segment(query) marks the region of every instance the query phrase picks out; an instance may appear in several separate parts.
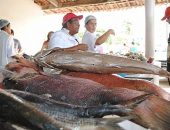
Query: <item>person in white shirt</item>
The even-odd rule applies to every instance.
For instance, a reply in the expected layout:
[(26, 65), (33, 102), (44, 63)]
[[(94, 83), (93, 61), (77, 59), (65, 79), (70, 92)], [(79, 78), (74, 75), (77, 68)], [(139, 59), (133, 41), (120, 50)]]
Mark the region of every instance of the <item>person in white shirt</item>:
[(5, 67), (5, 65), (12, 61), (13, 61), (12, 57), (17, 55), (17, 54), (14, 47), (14, 41), (13, 36), (9, 35), (11, 34), (11, 29), (9, 21), (4, 19), (0, 19), (0, 31), (1, 29), (0, 34), (0, 65), (1, 67)]
[(96, 34), (95, 33), (97, 25), (97, 21), (95, 16), (91, 15), (90, 15), (86, 17), (85, 20), (85, 26), (86, 30), (83, 36), (82, 41), (82, 42), (87, 44), (88, 46), (88, 51), (95, 52), (95, 47), (96, 45), (100, 45), (106, 41), (111, 34), (114, 35), (115, 35), (115, 33), (113, 29), (110, 29), (101, 36), (97, 38)]
[[(22, 49), (20, 41), (18, 39), (14, 38), (13, 37), (14, 41), (14, 47), (17, 53), (20, 54), (22, 53)], [(14, 31), (15, 30), (11, 29), (11, 35), (14, 37)]]
[(87, 50), (87, 45), (85, 44), (80, 44), (75, 36), (75, 34), (77, 34), (79, 30), (80, 24), (79, 25), (79, 20), (80, 20), (84, 17), (81, 15), (78, 16), (72, 13), (67, 13), (63, 18), (62, 26), (63, 26), (61, 30), (54, 33), (51, 37), (49, 43), (48, 49), (51, 49), (56, 47), (63, 48), (67, 48), (73, 50), (85, 50), (83, 51)]

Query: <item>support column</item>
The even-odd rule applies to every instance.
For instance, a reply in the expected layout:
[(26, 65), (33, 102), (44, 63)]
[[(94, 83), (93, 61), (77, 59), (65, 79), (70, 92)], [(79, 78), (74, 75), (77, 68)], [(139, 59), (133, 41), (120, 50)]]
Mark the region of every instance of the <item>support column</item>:
[(155, 44), (154, 41), (154, 35), (155, 37), (154, 32), (154, 12), (155, 4), (155, 0), (145, 0), (145, 57), (147, 58), (152, 57), (154, 58), (155, 45), (153, 44)]
[[(145, 0), (145, 57), (147, 58), (152, 57), (150, 58), (154, 58), (155, 48), (155, 34), (154, 30), (155, 26), (154, 20), (155, 12), (155, 0)], [(159, 77), (160, 76), (156, 75), (154, 76), (153, 77), (153, 82), (158, 85), (159, 85)], [(157, 62), (152, 63), (159, 66)]]

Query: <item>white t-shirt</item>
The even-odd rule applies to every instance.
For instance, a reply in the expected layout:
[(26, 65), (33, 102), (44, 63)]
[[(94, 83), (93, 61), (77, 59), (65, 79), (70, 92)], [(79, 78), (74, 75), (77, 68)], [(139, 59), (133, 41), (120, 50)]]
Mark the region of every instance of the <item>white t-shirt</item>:
[(96, 33), (92, 33), (88, 31), (86, 31), (83, 36), (82, 41), (82, 43), (84, 43), (88, 45), (88, 51), (96, 52), (95, 51), (95, 43), (97, 38), (95, 34)]
[(12, 56), (16, 55), (16, 52), (14, 46), (14, 42), (13, 37), (6, 32), (2, 30), (1, 32), (0, 30), (0, 66), (5, 67), (5, 65), (12, 61), (13, 61), (11, 57)]
[(56, 47), (63, 48), (68, 48), (73, 46), (78, 45), (78, 41), (75, 39), (78, 39), (74, 36), (72, 36), (69, 34), (69, 30), (68, 30), (64, 28), (62, 29), (61, 30), (54, 33), (51, 37), (49, 43), (48, 49), (51, 49)]

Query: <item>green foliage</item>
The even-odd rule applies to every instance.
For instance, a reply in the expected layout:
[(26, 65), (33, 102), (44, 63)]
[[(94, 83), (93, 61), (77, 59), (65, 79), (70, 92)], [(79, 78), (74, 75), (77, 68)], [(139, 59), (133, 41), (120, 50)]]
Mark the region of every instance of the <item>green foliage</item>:
[(125, 34), (130, 35), (131, 35), (132, 31), (132, 23), (128, 21), (124, 21), (123, 26), (125, 28), (124, 31), (125, 29)]
[[(98, 37), (104, 34), (107, 30), (101, 29), (97, 29), (96, 31), (97, 37)], [(109, 38), (106, 40), (105, 44), (110, 45), (112, 44), (112, 39), (110, 35)]]

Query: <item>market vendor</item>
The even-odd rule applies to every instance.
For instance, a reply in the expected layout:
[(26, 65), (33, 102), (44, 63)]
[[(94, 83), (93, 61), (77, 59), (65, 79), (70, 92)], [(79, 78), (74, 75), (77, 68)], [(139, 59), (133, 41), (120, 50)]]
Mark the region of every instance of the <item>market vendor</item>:
[(80, 21), (83, 17), (83, 15), (78, 15), (78, 16), (73, 13), (68, 13), (63, 17), (62, 28), (60, 31), (56, 31), (52, 36), (50, 40), (48, 49), (51, 49), (56, 47), (63, 48), (68, 48), (72, 50), (83, 50), (83, 51), (87, 50), (87, 45), (85, 44), (79, 43), (79, 42), (76, 37), (75, 34), (77, 34), (79, 30), (80, 25), (79, 23), (79, 19)]
[[(170, 35), (169, 33), (169, 38), (167, 39), (168, 41), (167, 54), (167, 71), (169, 71), (170, 73), (170, 52), (169, 54), (170, 46)], [(167, 23), (170, 24), (170, 6), (165, 9), (165, 13), (163, 18), (160, 20), (166, 20)], [(170, 79), (168, 78), (169, 86), (170, 84)]]

